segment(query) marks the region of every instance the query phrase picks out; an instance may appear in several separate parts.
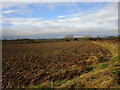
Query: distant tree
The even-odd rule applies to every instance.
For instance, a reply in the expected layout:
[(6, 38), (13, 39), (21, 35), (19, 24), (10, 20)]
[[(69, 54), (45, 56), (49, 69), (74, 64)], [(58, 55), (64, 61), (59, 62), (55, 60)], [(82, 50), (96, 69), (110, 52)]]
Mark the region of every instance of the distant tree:
[(89, 41), (96, 41), (98, 39), (96, 38), (89, 38)]
[(91, 38), (93, 37), (89, 35), (85, 35), (84, 38), (84, 40), (93, 40)]
[(97, 35), (97, 40), (101, 40), (102, 39), (98, 36)]
[(74, 38), (74, 41), (78, 41), (78, 38)]
[(66, 39), (66, 41), (71, 41), (68, 39)]
[(66, 35), (65, 38), (66, 41), (69, 41), (74, 40), (74, 36), (72, 35)]

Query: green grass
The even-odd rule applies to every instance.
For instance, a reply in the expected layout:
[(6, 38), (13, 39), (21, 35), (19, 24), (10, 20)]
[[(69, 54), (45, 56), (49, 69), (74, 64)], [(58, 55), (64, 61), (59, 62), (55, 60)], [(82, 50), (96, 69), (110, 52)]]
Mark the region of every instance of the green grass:
[(60, 81), (54, 82), (54, 86), (59, 86), (63, 85), (63, 84), (68, 82), (70, 80), (64, 80)]
[(112, 73), (115, 74), (116, 74), (120, 73), (120, 68), (115, 68), (117, 69), (114, 69)]
[(39, 86), (36, 88), (43, 88), (43, 86)]
[(114, 56), (114, 59), (119, 61), (120, 63), (120, 56), (116, 56), (115, 58)]
[(103, 69), (104, 68), (108, 68), (109, 67), (109, 63), (105, 64), (102, 64), (101, 68)]

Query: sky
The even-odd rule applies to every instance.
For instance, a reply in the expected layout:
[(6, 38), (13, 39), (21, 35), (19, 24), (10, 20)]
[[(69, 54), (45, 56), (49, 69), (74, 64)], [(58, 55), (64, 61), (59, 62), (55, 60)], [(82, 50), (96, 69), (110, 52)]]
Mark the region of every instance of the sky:
[(12, 3), (4, 2), (0, 8), (0, 12), (2, 13), (0, 16), (1, 19), (2, 17), (2, 21), (0, 21), (1, 25), (0, 26), (2, 30), (2, 38), (5, 39), (27, 38), (36, 39), (58, 38), (62, 38), (66, 36), (67, 35), (73, 35), (77, 37), (80, 37), (88, 35), (91, 36), (113, 36), (118, 35), (118, 3), (116, 2), (68, 2), (42, 2), (35, 3), (35, 2), (29, 3), (31, 2), (20, 2)]

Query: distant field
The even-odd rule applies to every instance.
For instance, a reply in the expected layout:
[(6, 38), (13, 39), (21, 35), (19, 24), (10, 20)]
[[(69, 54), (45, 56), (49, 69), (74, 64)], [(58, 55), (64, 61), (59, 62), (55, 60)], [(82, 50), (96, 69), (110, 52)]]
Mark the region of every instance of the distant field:
[(51, 43), (53, 42), (45, 43), (35, 43), (37, 44), (31, 43), (24, 43), (20, 44), (12, 43), (6, 44), (8, 43), (3, 43), (3, 57), (2, 55), (3, 61), (3, 71), (2, 75), (3, 81), (3, 88), (69, 88), (73, 87), (82, 88), (94, 88), (98, 87), (101, 88), (116, 87), (120, 87), (120, 78), (118, 77), (120, 74), (120, 65), (119, 61), (120, 57), (118, 54), (118, 42), (115, 40), (107, 40), (103, 41), (77, 41), (61, 42), (57, 42)]

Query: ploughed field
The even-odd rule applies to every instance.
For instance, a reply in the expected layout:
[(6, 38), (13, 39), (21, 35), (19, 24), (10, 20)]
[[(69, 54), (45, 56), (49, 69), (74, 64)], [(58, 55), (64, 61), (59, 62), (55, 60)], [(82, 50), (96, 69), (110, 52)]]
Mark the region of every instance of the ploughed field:
[[(73, 79), (77, 78), (83, 74), (85, 74), (92, 71), (94, 69), (91, 67), (87, 67), (91, 65), (96, 65), (100, 63), (103, 63), (108, 62), (113, 55), (112, 54), (108, 49), (100, 45), (95, 43), (92, 41), (71, 41), (69, 42), (65, 42), (45, 43), (34, 43), (14, 44), (3, 44), (2, 62), (3, 64), (2, 80), (2, 84), (3, 88), (22, 88), (29, 87), (27, 88), (34, 87), (32, 88), (40, 87), (38, 88), (51, 87), (68, 87), (69, 86), (65, 86), (69, 80), (73, 80)], [(89, 86), (84, 84), (85, 80), (81, 81), (79, 87), (91, 87)], [(73, 84), (69, 87), (73, 87), (76, 87), (73, 82)]]

